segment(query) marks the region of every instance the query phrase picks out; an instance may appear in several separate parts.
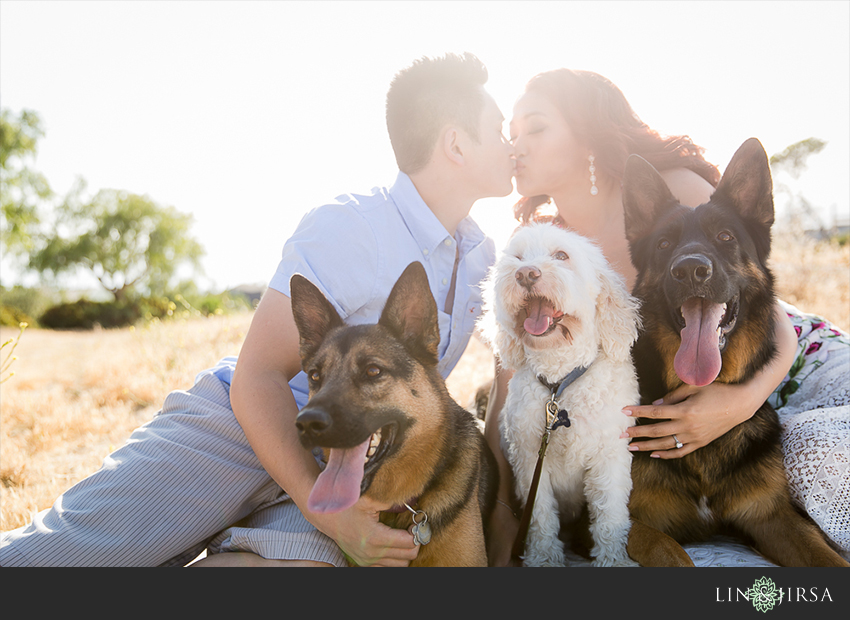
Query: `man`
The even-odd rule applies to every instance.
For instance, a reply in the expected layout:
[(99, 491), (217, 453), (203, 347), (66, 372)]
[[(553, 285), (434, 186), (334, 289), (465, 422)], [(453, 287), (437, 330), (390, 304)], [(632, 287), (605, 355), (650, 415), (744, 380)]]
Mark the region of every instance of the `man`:
[(238, 360), (229, 358), (199, 375), (192, 390), (171, 393), (154, 420), (134, 432), (127, 444), (105, 460), (102, 468), (65, 493), (52, 509), (40, 513), (30, 525), (0, 537), (0, 565), (183, 565), (208, 546), (211, 552), (198, 566), (343, 566), (346, 555), (361, 565), (406, 566), (419, 552), (410, 533), (380, 525), (377, 512), (387, 508), (364, 499), (340, 514), (322, 515), (309, 513), (305, 504), (320, 469), (314, 457), (299, 444), (293, 420), (307, 399), (306, 379), (300, 369), (297, 332), (291, 312), (288, 287), (291, 274), (300, 273), (318, 285), (348, 323), (377, 323), (384, 302), (399, 274), (414, 259), (424, 264), (440, 311), (440, 369), (446, 377), (463, 353), (481, 308), (478, 284), (494, 260), (494, 248), (468, 216), (473, 203), (480, 198), (507, 195), (512, 191), (512, 148), (502, 135), (503, 116), (485, 88), (487, 69), (472, 54), (450, 55), (436, 59), (422, 58), (395, 76), (387, 96), (387, 126), (400, 171), (394, 185), (367, 196), (347, 196), (309, 212), (284, 247), (281, 263), (257, 309)]

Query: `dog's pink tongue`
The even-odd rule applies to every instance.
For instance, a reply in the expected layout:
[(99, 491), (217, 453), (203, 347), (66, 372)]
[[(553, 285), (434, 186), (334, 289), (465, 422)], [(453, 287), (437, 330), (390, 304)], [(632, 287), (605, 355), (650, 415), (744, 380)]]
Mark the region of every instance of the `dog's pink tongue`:
[(547, 331), (550, 327), (555, 310), (552, 305), (539, 298), (533, 298), (528, 303), (526, 308), (527, 312), (527, 317), (524, 322), (524, 329), (529, 333), (533, 335), (541, 335)]
[(317, 479), (308, 499), (307, 507), (312, 513), (335, 513), (346, 509), (356, 503), (360, 496), (361, 484), (363, 478), (365, 457), (369, 444), (369, 438), (362, 444), (350, 449), (331, 449), (327, 465)]
[(697, 386), (704, 386), (715, 380), (721, 369), (721, 358), (717, 328), (723, 315), (723, 306), (701, 298), (691, 298), (682, 307), (682, 312), (686, 325), (681, 334), (682, 341), (674, 360), (674, 368), (680, 379), (686, 383)]

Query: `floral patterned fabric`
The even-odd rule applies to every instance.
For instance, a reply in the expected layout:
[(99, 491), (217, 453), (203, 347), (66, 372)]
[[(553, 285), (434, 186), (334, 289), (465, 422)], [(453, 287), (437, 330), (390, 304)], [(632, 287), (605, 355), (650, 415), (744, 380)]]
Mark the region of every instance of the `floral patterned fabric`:
[(850, 336), (821, 317), (803, 312), (787, 303), (780, 302), (790, 318), (798, 335), (798, 354), (786, 378), (768, 400), (776, 410), (782, 426), (782, 443), (785, 467), (793, 497), (841, 549), (846, 558), (850, 559)]
[[(850, 335), (835, 327), (826, 320), (816, 315), (802, 312), (790, 304), (779, 301), (791, 320), (798, 337), (798, 354), (786, 378), (768, 400), (777, 411), (789, 404), (789, 400), (797, 403), (798, 408), (804, 401), (793, 396), (808, 382), (819, 382), (821, 378), (819, 371), (830, 359), (833, 353), (840, 355), (843, 350), (850, 349)], [(813, 402), (808, 399), (803, 399), (808, 401), (812, 409), (849, 403), (845, 400), (841, 402)], [(806, 395), (812, 392), (812, 388), (810, 384), (805, 391)]]

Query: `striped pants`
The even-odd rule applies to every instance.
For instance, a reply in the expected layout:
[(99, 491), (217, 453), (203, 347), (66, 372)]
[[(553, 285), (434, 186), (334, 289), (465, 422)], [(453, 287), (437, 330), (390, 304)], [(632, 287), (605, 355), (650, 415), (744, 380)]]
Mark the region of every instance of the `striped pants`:
[(235, 418), (230, 405), (229, 385), (218, 377), (214, 369), (200, 373), (192, 389), (172, 392), (151, 421), (133, 432), (126, 444), (105, 459), (100, 469), (65, 492), (52, 507), (36, 515), (31, 523), (16, 530), (0, 534), (0, 566), (183, 566), (203, 552), (250, 551), (270, 559), (305, 559), (345, 566), (344, 557), (332, 540), (310, 525), (291, 500), (262, 467)]

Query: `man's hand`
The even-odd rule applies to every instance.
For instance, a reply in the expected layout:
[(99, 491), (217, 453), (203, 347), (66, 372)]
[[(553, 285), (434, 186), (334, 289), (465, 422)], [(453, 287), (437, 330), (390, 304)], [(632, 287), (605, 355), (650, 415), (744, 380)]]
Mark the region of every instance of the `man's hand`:
[(391, 508), (375, 502), (366, 497), (361, 497), (356, 504), (339, 513), (322, 515), (311, 513), (306, 515), (321, 531), (334, 540), (350, 561), (360, 566), (406, 567), (418, 556), (419, 547), (414, 542), (412, 534), (405, 530), (391, 528), (379, 522), (379, 511)]

